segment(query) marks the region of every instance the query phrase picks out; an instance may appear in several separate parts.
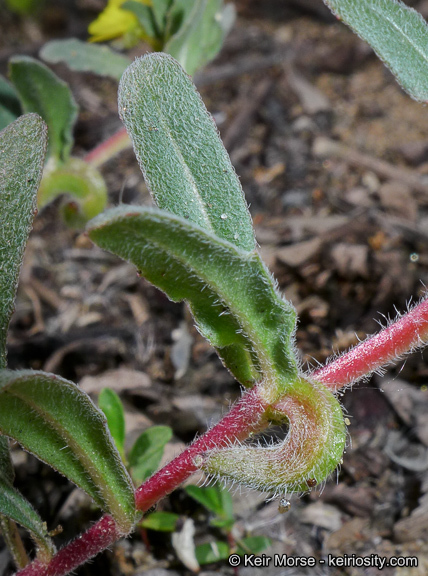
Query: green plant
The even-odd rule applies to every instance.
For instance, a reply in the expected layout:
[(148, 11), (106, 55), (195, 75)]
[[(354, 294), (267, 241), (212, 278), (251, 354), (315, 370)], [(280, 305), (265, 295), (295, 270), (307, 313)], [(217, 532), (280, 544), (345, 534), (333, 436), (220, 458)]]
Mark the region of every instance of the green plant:
[[(122, 78), (119, 96), (119, 107), (122, 117), (134, 143), (136, 154), (160, 210), (122, 206), (106, 212), (90, 223), (89, 235), (98, 244), (133, 262), (141, 274), (163, 290), (175, 301), (186, 300), (196, 320), (199, 330), (213, 345), (225, 364), (243, 386), (249, 388), (255, 385), (266, 408), (253, 424), (254, 430), (262, 430), (272, 422), (285, 422), (283, 409), (275, 407), (278, 402), (290, 403), (286, 418), (297, 418), (300, 405), (305, 407), (307, 423), (312, 422), (316, 432), (306, 427), (307, 440), (296, 438), (295, 458), (300, 464), (295, 470), (283, 468), (282, 463), (288, 443), (271, 451), (258, 447), (225, 447), (211, 453), (201, 465), (208, 474), (225, 476), (264, 491), (306, 490), (308, 478), (320, 482), (334, 469), (343, 452), (345, 433), (341, 409), (337, 399), (324, 388), (310, 382), (301, 375), (293, 344), (296, 317), (293, 307), (281, 297), (255, 249), (253, 230), (240, 185), (212, 122), (190, 80), (172, 58), (154, 54), (131, 66)], [(258, 465), (247, 475), (248, 463), (257, 460)], [(300, 452), (303, 445), (309, 450), (304, 461)]]
[(11, 84), (0, 76), (0, 130), (5, 127), (22, 113), (38, 113), (47, 123), (49, 135), (48, 157), (38, 194), (38, 208), (43, 207), (60, 195), (65, 194), (65, 200), (62, 204), (62, 215), (68, 225), (81, 228), (86, 222), (104, 209), (107, 201), (107, 188), (102, 176), (95, 166), (71, 155), (71, 150), (73, 143), (73, 130), (77, 117), (78, 109), (69, 86), (42, 63), (30, 57), (16, 56), (9, 61), (9, 71)]
[[(125, 452), (125, 415), (123, 405), (118, 395), (112, 389), (104, 388), (100, 393), (98, 399), (99, 406), (106, 416), (109, 429), (118, 450), (135, 484), (138, 485), (150, 477), (159, 467), (166, 443), (172, 438), (172, 430), (166, 426), (153, 426), (144, 431), (137, 439), (126, 457)], [(225, 539), (195, 546), (195, 555), (199, 565), (206, 564), (226, 559), (235, 549), (240, 554), (251, 553), (256, 554), (270, 545), (270, 541), (267, 537), (247, 536), (236, 541), (232, 533), (235, 522), (232, 499), (229, 492), (220, 485), (209, 487), (201, 487), (190, 485), (185, 488), (186, 493), (199, 503), (211, 514), (210, 525), (219, 529), (225, 534)], [(172, 512), (156, 511), (146, 515), (139, 523), (140, 528), (163, 532), (174, 532), (180, 519), (179, 515)]]
[[(236, 520), (234, 512), (232, 499), (228, 490), (219, 483), (214, 486), (206, 487), (190, 485), (185, 488), (186, 493), (202, 506), (210, 516), (209, 524), (221, 533), (222, 539), (196, 545), (194, 551), (196, 562), (200, 566), (226, 560), (233, 552), (240, 555), (260, 553), (271, 545), (271, 540), (263, 536), (246, 536), (236, 539), (234, 535), (234, 527)], [(184, 519), (177, 514), (169, 512), (156, 511), (147, 515), (140, 523), (141, 528), (164, 532), (175, 532), (179, 521)]]
[(216, 56), (233, 24), (235, 17), (233, 4), (223, 5), (223, 0), (109, 0), (106, 8), (89, 27), (92, 41), (98, 42), (112, 39), (120, 36), (127, 45), (135, 43), (141, 39), (149, 43), (155, 51), (163, 51), (172, 55), (189, 74), (193, 75), (196, 70), (202, 67)]
[(118, 395), (112, 389), (104, 388), (100, 393), (98, 400), (99, 406), (106, 416), (109, 429), (116, 446), (121, 457), (129, 471), (133, 480), (136, 485), (140, 484), (154, 473), (158, 468), (163, 455), (165, 445), (172, 439), (172, 430), (167, 426), (152, 426), (140, 434), (126, 456), (125, 451), (125, 415), (123, 405)]
[[(47, 139), (46, 127), (38, 116), (32, 115), (19, 119), (1, 134), (0, 156), (2, 169), (0, 171), (0, 243), (1, 247), (0, 304), (0, 366), (3, 372), (6, 367), (6, 338), (18, 281), (18, 274), (35, 207), (35, 196), (40, 182)], [(17, 566), (23, 568), (27, 562), (26, 552), (20, 540), (15, 522), (27, 528), (36, 543), (39, 556), (47, 559), (52, 555), (54, 548), (41, 519), (27, 500), (13, 487), (14, 473), (9, 451), (8, 439), (1, 435), (0, 440), (0, 516), (1, 530), (15, 558)]]
[(258, 554), (272, 544), (269, 538), (261, 536), (246, 536), (242, 538), (236, 539), (233, 534), (233, 529), (235, 522), (235, 518), (232, 499), (226, 488), (217, 484), (209, 487), (202, 487), (191, 485), (185, 488), (186, 493), (205, 507), (207, 511), (211, 513), (210, 525), (219, 529), (226, 534), (226, 540), (218, 540), (196, 546), (195, 553), (198, 563), (202, 565), (227, 559), (235, 550), (239, 555), (249, 554)]
[[(428, 336), (428, 303), (426, 299), (377, 334), (311, 374), (303, 374), (296, 353), (294, 338), (296, 315), (292, 305), (283, 299), (257, 251), (251, 221), (238, 180), (214, 125), (192, 83), (176, 61), (167, 55), (155, 54), (135, 62), (122, 77), (119, 99), (120, 112), (134, 143), (135, 151), (159, 208), (121, 206), (96, 217), (88, 225), (88, 233), (94, 242), (133, 262), (139, 271), (175, 301), (186, 300), (201, 333), (211, 342), (227, 367), (246, 390), (227, 415), (181, 454), (135, 489), (108, 431), (106, 418), (77, 386), (57, 376), (40, 372), (7, 370), (6, 365), (6, 333), (13, 305), (19, 268), (35, 208), (35, 196), (41, 175), (46, 144), (46, 129), (38, 115), (27, 115), (15, 121), (0, 134), (0, 265), (1, 269), (0, 312), (0, 463), (0, 510), (2, 528), (20, 568), (28, 561), (14, 523), (22, 524), (32, 535), (37, 547), (36, 560), (21, 570), (21, 576), (64, 575), (130, 531), (141, 521), (141, 515), (198, 469), (214, 479), (227, 479), (280, 496), (293, 491), (305, 491), (324, 481), (341, 460), (347, 433), (340, 403), (334, 393), (407, 352), (425, 344)], [(88, 531), (56, 553), (48, 532), (30, 504), (14, 488), (6, 436), (11, 438), (61, 472), (88, 493), (106, 514)], [(361, 0), (361, 21), (354, 22), (354, 6), (345, 0), (335, 3), (334, 9), (363, 35), (368, 30), (367, 17), (374, 12), (382, 16), (374, 21), (375, 40), (388, 33), (390, 22), (398, 32), (396, 52), (408, 53), (408, 67), (402, 70), (382, 37), (376, 48), (414, 97), (422, 98), (428, 60), (426, 56), (427, 26), (401, 3)], [(272, 445), (245, 443), (248, 438), (274, 424), (287, 424), (289, 432), (283, 441)]]
[[(83, 160), (70, 155), (73, 142), (73, 129), (76, 121), (78, 110), (69, 86), (38, 60), (28, 57), (19, 56), (11, 59), (9, 66), (10, 83), (0, 75), (0, 130), (5, 127), (22, 113), (37, 112), (47, 123), (49, 131), (49, 142), (48, 157), (38, 195), (38, 207), (42, 208), (59, 196), (65, 195), (61, 208), (64, 221), (70, 226), (81, 228), (91, 218), (105, 209), (107, 201), (107, 190), (103, 177), (96, 167), (130, 144), (124, 129), (100, 146)], [(191, 74), (215, 57), (234, 22), (234, 12), (232, 3), (223, 8), (223, 0), (170, 1), (148, 1), (110, 2), (101, 15), (90, 27), (96, 41), (109, 39), (123, 33), (149, 41), (155, 50), (163, 49), (175, 56), (187, 71)], [(39, 56), (51, 63), (66, 62), (72, 69), (110, 76), (118, 81), (131, 60), (106, 46), (95, 46), (76, 39), (50, 41), (42, 49)]]
[[(110, 0), (102, 13), (89, 27), (92, 42), (101, 42), (120, 37), (123, 45), (127, 47), (141, 40), (147, 41), (154, 50), (166, 52), (173, 56), (191, 76), (216, 57), (222, 46), (225, 38), (233, 26), (235, 15), (233, 4), (229, 3), (224, 6), (223, 0)], [(50, 63), (64, 62), (73, 70), (83, 71), (111, 77), (118, 80), (131, 62), (128, 58), (107, 45), (100, 46), (74, 39), (54, 40), (47, 43), (40, 52), (40, 57)]]
[[(177, 60), (189, 74), (193, 74), (214, 58), (220, 50), (226, 37), (233, 25), (235, 18), (234, 6), (230, 3), (223, 7), (223, 0), (141, 0), (137, 1), (111, 0), (105, 9), (89, 28), (93, 41), (103, 41), (121, 36), (125, 46), (143, 39), (151, 45), (154, 50), (161, 50), (170, 54)], [(45, 44), (40, 51), (40, 57), (51, 64), (64, 63), (72, 70), (89, 72), (119, 80), (127, 67), (131, 64), (131, 60), (108, 45), (96, 45), (72, 38), (64, 40), (54, 40)], [(122, 129), (90, 152), (84, 159), (93, 169), (98, 167), (131, 144), (125, 129)], [(0, 77), (0, 104), (2, 100), (2, 86)], [(2, 111), (0, 106), (0, 126), (2, 117)]]
[[(234, 512), (232, 499), (226, 487), (216, 483), (216, 486), (204, 487), (190, 485), (185, 488), (186, 493), (204, 507), (210, 516), (209, 525), (217, 529), (222, 535), (222, 539), (195, 545), (194, 553), (197, 563), (200, 566), (226, 560), (232, 553), (245, 554), (257, 554), (269, 547), (272, 543), (269, 538), (262, 536), (246, 536), (236, 539), (233, 530), (236, 520)], [(175, 532), (179, 523), (184, 518), (173, 512), (155, 511), (146, 515), (139, 524), (140, 528), (163, 532)]]

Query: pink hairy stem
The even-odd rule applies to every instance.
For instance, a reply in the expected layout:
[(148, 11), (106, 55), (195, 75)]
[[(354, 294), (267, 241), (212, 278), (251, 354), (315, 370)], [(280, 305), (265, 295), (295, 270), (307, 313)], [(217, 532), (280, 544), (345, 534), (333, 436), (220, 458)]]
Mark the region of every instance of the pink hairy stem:
[(86, 532), (68, 544), (63, 548), (57, 552), (47, 564), (42, 563), (36, 560), (17, 573), (20, 576), (58, 576), (67, 574), (112, 544), (122, 536), (117, 525), (111, 516), (105, 515)]
[(396, 359), (401, 355), (412, 350), (428, 340), (428, 299), (425, 299), (396, 321), (377, 334), (367, 339), (327, 365), (314, 371), (311, 376), (324, 384), (332, 391), (337, 390), (351, 383)]
[[(260, 392), (260, 387), (256, 385), (243, 395), (224, 418), (171, 462), (136, 490), (136, 508), (142, 512), (146, 511), (180, 484), (199, 468), (198, 456), (202, 460), (206, 451), (232, 443), (237, 440), (245, 440), (250, 433), (266, 428), (267, 423), (265, 417), (268, 407)], [(315, 371), (311, 376), (323, 383), (331, 390), (337, 390), (384, 365), (416, 347), (428, 339), (428, 299), (423, 301), (391, 325), (325, 366)], [(109, 546), (122, 536), (118, 527), (112, 518), (106, 514), (86, 532), (60, 550), (46, 565), (37, 560), (17, 573), (17, 576), (64, 576), (77, 567)], [(282, 410), (287, 410), (287, 402), (277, 405)]]
[(259, 388), (256, 384), (235, 404), (227, 415), (215, 426), (209, 430), (172, 461), (143, 484), (136, 492), (136, 505), (138, 510), (146, 511), (158, 501), (185, 480), (199, 468), (198, 457), (202, 457), (206, 451), (224, 446), (237, 440), (245, 440), (252, 433), (265, 428), (269, 424), (264, 417), (268, 405), (261, 399)]
[(86, 162), (96, 167), (98, 167), (112, 158), (121, 151), (131, 147), (131, 142), (125, 128), (121, 128), (119, 131), (88, 153), (83, 159)]
[[(148, 510), (157, 502), (176, 488), (199, 468), (198, 461), (198, 456), (202, 458), (205, 451), (238, 440), (244, 440), (251, 432), (263, 429), (269, 424), (264, 417), (267, 407), (260, 394), (260, 387), (256, 385), (245, 393), (222, 420), (192, 444), (182, 453), (138, 488), (135, 493), (137, 509), (143, 512)], [(112, 544), (123, 535), (111, 516), (105, 515), (87, 531), (58, 551), (48, 563), (44, 564), (36, 560), (18, 572), (16, 576), (64, 576)]]

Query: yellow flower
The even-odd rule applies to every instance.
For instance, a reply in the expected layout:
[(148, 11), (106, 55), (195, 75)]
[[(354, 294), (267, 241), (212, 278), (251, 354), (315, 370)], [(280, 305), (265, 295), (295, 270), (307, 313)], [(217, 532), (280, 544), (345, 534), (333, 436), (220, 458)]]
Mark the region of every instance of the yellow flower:
[[(130, 11), (122, 9), (121, 7), (125, 0), (109, 0), (107, 6), (93, 22), (89, 26), (88, 30), (91, 36), (90, 41), (95, 42), (100, 42), (110, 40), (114, 38), (119, 37), (136, 27), (138, 21), (135, 15)], [(135, 0), (148, 6), (152, 5), (152, 0)]]

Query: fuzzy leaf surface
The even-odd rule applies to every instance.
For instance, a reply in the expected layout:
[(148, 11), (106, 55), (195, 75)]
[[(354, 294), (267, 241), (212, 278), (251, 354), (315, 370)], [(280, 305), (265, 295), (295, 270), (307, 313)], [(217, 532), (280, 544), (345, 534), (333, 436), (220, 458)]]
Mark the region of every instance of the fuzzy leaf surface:
[(25, 112), (36, 112), (43, 118), (48, 126), (49, 134), (49, 153), (62, 162), (68, 160), (73, 142), (73, 128), (77, 118), (78, 108), (68, 85), (42, 63), (30, 57), (22, 56), (15, 56), (9, 61), (10, 78), (17, 89), (20, 97), (22, 106)]
[(116, 52), (106, 45), (101, 46), (88, 43), (74, 38), (63, 40), (54, 40), (46, 43), (40, 51), (40, 57), (47, 62), (54, 64), (62, 62), (66, 64), (72, 70), (83, 72), (91, 72), (103, 76), (111, 77), (119, 81), (123, 73), (127, 67), (131, 63), (130, 59)]
[(251, 385), (263, 375), (270, 374), (275, 391), (283, 390), (297, 374), (297, 364), (293, 351), (292, 342), (295, 324), (295, 312), (291, 305), (282, 299), (275, 289), (271, 277), (257, 254), (244, 251), (184, 219), (160, 210), (137, 207), (123, 206), (104, 212), (88, 224), (90, 238), (100, 246), (135, 264), (142, 275), (162, 290), (174, 301), (187, 301), (201, 332), (216, 348), (230, 370), (245, 385)]
[(54, 552), (54, 546), (47, 533), (46, 525), (28, 501), (18, 490), (14, 488), (7, 474), (0, 465), (0, 514), (19, 524), (30, 532), (37, 545), (46, 551), (47, 555), (51, 556)]
[(428, 27), (426, 22), (420, 14), (399, 0), (343, 0), (324, 0), (326, 4), (338, 18), (342, 20), (347, 24), (363, 39), (368, 42), (379, 57), (390, 69), (404, 89), (415, 99), (421, 101), (428, 101)]
[(34, 113), (20, 118), (11, 124), (0, 133), (0, 369), (6, 367), (6, 341), (7, 331), (14, 304), (19, 272), (25, 248), (36, 208), (36, 196), (42, 173), (47, 143), (47, 133), (46, 126), (42, 119)]
[(346, 431), (342, 408), (338, 400), (322, 383), (308, 380), (300, 376), (290, 383), (287, 390), (270, 415), (270, 421), (277, 425), (286, 424), (288, 428), (287, 435), (280, 441), (275, 443), (241, 444), (223, 448), (216, 448), (206, 453), (202, 468), (204, 472), (216, 478), (220, 476), (258, 490), (278, 494), (306, 491), (308, 487), (308, 478), (313, 485), (321, 483), (334, 471), (343, 455), (346, 441)]
[(2, 370), (0, 374), (0, 433), (16, 440), (27, 450), (60, 472), (90, 495), (102, 509), (109, 512), (125, 532), (131, 529), (135, 516), (134, 493), (132, 483), (109, 434), (105, 415), (96, 408), (88, 396), (73, 383), (52, 374), (27, 370), (18, 371)]
[(256, 247), (251, 220), (239, 181), (214, 124), (191, 80), (178, 63), (168, 55), (155, 53), (137, 60), (127, 69), (122, 78), (119, 90), (119, 111), (133, 143), (135, 151), (146, 181), (159, 207), (191, 221), (217, 236), (234, 244), (240, 248), (250, 251)]

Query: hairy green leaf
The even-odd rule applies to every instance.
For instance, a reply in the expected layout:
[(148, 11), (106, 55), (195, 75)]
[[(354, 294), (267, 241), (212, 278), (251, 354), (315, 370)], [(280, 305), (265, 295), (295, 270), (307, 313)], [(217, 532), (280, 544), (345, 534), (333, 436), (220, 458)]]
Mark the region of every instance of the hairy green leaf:
[(70, 69), (82, 72), (91, 72), (98, 75), (110, 77), (119, 80), (127, 67), (132, 62), (129, 58), (116, 52), (106, 45), (101, 46), (85, 42), (74, 38), (62, 40), (54, 40), (46, 43), (42, 48), (39, 54), (42, 59), (50, 63), (55, 64), (61, 62), (67, 64)]
[(176, 59), (191, 76), (216, 56), (223, 44), (224, 38), (234, 23), (234, 12), (231, 4), (223, 8), (223, 0), (196, 0), (192, 10), (177, 33), (172, 36), (164, 46), (164, 50)]
[(239, 181), (214, 124), (192, 82), (175, 60), (164, 54), (150, 54), (133, 63), (123, 75), (119, 90), (119, 111), (134, 145), (135, 151), (147, 183), (159, 207), (191, 221), (219, 237), (245, 250), (252, 251), (256, 246), (250, 217)]
[(129, 454), (128, 460), (134, 482), (138, 485), (153, 474), (158, 468), (162, 458), (165, 445), (172, 439), (172, 430), (167, 426), (152, 426), (143, 432), (136, 440)]
[(46, 525), (32, 506), (17, 489), (15, 489), (0, 467), (0, 514), (19, 524), (29, 531), (37, 546), (40, 548), (43, 555), (48, 557), (52, 556), (55, 551), (53, 543), (47, 533)]
[(297, 362), (294, 355), (292, 342), (295, 324), (295, 311), (289, 303), (283, 300), (275, 289), (272, 279), (257, 253), (244, 251), (184, 219), (162, 211), (140, 207), (123, 206), (107, 211), (88, 224), (90, 238), (99, 245), (134, 263), (142, 275), (165, 292), (174, 301), (187, 300), (200, 331), (216, 348), (230, 370), (245, 385), (251, 385), (264, 375), (267, 379), (266, 386), (277, 392), (284, 389), (297, 374)]
[(12, 85), (0, 74), (0, 130), (2, 130), (9, 124), (14, 121), (17, 117), (21, 115), (21, 106), (19, 100), (18, 95)]
[(125, 435), (125, 417), (123, 405), (117, 393), (107, 387), (101, 390), (98, 399), (98, 404), (100, 408), (104, 413), (107, 419), (108, 427), (118, 450), (123, 460), (125, 455), (124, 451)]
[(341, 405), (337, 398), (321, 383), (308, 380), (300, 376), (290, 383), (288, 389), (269, 416), (271, 422), (277, 425), (288, 425), (288, 434), (278, 443), (239, 444), (216, 448), (205, 453), (201, 469), (213, 478), (226, 478), (231, 481), (240, 483), (255, 489), (279, 495), (303, 491), (324, 481), (336, 468), (343, 455), (346, 439), (346, 429)]
[(6, 341), (7, 331), (14, 304), (20, 266), (36, 208), (36, 195), (42, 173), (47, 141), (46, 125), (40, 117), (34, 113), (20, 118), (11, 124), (0, 133), (0, 368), (6, 367)]
[(420, 14), (399, 0), (333, 0), (324, 0), (327, 5), (337, 16), (347, 24), (363, 39), (369, 43), (380, 58), (390, 69), (404, 89), (415, 99), (421, 101), (428, 101), (428, 25)]
[(10, 78), (18, 91), (23, 108), (25, 112), (36, 112), (44, 119), (48, 126), (49, 134), (49, 153), (63, 163), (68, 159), (73, 143), (73, 128), (77, 117), (78, 109), (68, 85), (54, 74), (50, 69), (40, 62), (30, 57), (22, 56), (15, 56), (9, 61)]
[(73, 383), (51, 374), (26, 370), (19, 371), (1, 370), (0, 375), (0, 433), (16, 440), (27, 450), (60, 472), (89, 494), (102, 509), (108, 511), (126, 533), (132, 528), (135, 517), (134, 493), (132, 483), (109, 434), (105, 415), (96, 408), (88, 396)]
[(141, 521), (140, 525), (144, 528), (158, 531), (167, 532), (174, 532), (176, 528), (177, 521), (179, 520), (179, 516), (177, 514), (166, 512), (161, 511), (157, 511), (148, 515)]

